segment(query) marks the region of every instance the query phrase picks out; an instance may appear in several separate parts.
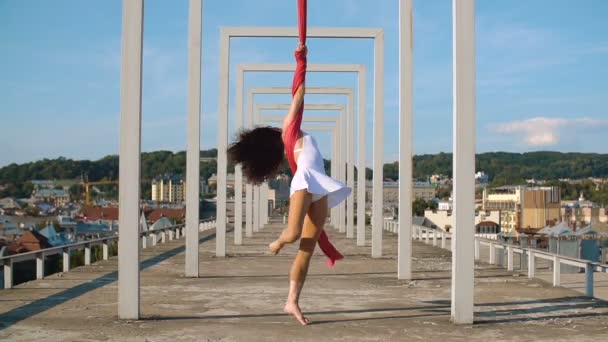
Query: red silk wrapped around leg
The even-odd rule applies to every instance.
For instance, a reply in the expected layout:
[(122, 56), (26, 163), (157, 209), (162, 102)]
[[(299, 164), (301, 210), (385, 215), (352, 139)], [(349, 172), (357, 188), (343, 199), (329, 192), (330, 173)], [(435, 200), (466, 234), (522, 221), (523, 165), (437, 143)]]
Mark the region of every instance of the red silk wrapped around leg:
[[(297, 172), (297, 166), (293, 152), (297, 141), (301, 134), (301, 126), (304, 108), (303, 102), (294, 120), (286, 127), (286, 131), (283, 132), (285, 149), (286, 155), (293, 174)], [(297, 63), (296, 69), (294, 73), (292, 88), (292, 95), (294, 95), (300, 86), (305, 84), (307, 65), (306, 51), (296, 51), (295, 56)], [(318, 241), (319, 246), (323, 252), (328, 257), (327, 266), (334, 266), (335, 261), (343, 259), (343, 256), (330, 241), (326, 232), (322, 229)], [(298, 0), (298, 21), (300, 44), (305, 45), (307, 34), (307, 0)]]

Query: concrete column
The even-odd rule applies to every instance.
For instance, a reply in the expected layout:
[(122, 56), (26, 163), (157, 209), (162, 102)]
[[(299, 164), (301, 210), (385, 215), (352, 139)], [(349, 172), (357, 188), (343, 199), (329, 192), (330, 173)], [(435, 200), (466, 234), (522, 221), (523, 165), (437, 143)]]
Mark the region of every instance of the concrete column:
[[(235, 184), (234, 217), (235, 215), (234, 224), (234, 241), (235, 245), (242, 245), (243, 211), (243, 182), (242, 169), (240, 165), (235, 165)], [(235, 127), (238, 133), (243, 127), (243, 84), (244, 72), (238, 72), (236, 76), (236, 111), (235, 109), (236, 122)]]
[(536, 270), (535, 261), (535, 257), (534, 252), (530, 250), (529, 252), (528, 250), (528, 277), (529, 279), (533, 279), (535, 276), (535, 268)]
[[(398, 226), (399, 230), (398, 237), (398, 279), (411, 279), (412, 273), (412, 207), (413, 149), (413, 19), (412, 0), (399, 0), (399, 7), (399, 183)], [(434, 245), (437, 245), (436, 235), (434, 237)]]
[(10, 259), (4, 261), (3, 271), (4, 277), (4, 287), (5, 289), (9, 289), (13, 287), (13, 263), (12, 259)]
[(434, 230), (433, 233), (433, 246), (437, 246), (437, 234), (438, 234), (436, 230)]
[(109, 258), (109, 243), (107, 240), (103, 242), (102, 248), (103, 260), (108, 260)]
[(36, 279), (42, 279), (44, 278), (45, 270), (45, 255), (42, 251), (36, 255)]
[(355, 237), (354, 226), (354, 193), (356, 190), (354, 187), (355, 182), (354, 177), (355, 143), (354, 118), (354, 98), (350, 96), (347, 109), (352, 115), (348, 115), (344, 112), (342, 116), (347, 118), (347, 132), (348, 140), (347, 144), (348, 154), (347, 158), (348, 162), (347, 169), (347, 180), (346, 184), (352, 189), (351, 193), (348, 197), (346, 203), (347, 226), (346, 228), (347, 238), (353, 239)]
[(474, 240), (475, 247), (474, 256), (475, 260), (479, 260), (480, 258), (480, 241), (477, 239)]
[[(346, 183), (347, 173), (346, 163), (347, 159), (347, 146), (346, 134), (347, 136), (346, 127), (346, 117), (341, 116), (337, 123), (337, 127), (335, 129), (338, 139), (339, 153), (338, 157), (339, 161), (338, 167), (339, 173), (339, 177), (338, 179), (344, 183)], [(338, 207), (340, 232), (346, 233), (346, 203), (344, 200)]]
[(594, 296), (594, 268), (592, 263), (588, 262), (587, 264), (586, 262), (585, 273), (585, 296), (593, 298)]
[(382, 228), (383, 214), (383, 168), (384, 162), (383, 157), (384, 113), (384, 32), (380, 32), (374, 41), (375, 46), (374, 67), (375, 72), (374, 87), (374, 97), (373, 150), (373, 183), (372, 216), (372, 258), (378, 258), (382, 256), (382, 240), (383, 232)]
[(475, 87), (475, 0), (453, 0), (453, 103), (454, 128), (453, 137), (453, 145), (454, 213), (455, 228), (453, 234), (452, 267), (451, 316), (454, 324), (472, 324), (474, 307), (474, 205), (475, 141), (476, 130), (475, 111), (476, 98)]
[(260, 222), (259, 214), (260, 214), (259, 204), (260, 202), (260, 191), (259, 186), (255, 185), (253, 189), (253, 231), (255, 232), (259, 232)]
[(70, 258), (71, 252), (69, 248), (64, 248), (62, 253), (63, 267), (63, 272), (68, 272), (70, 269)]
[[(245, 215), (245, 229), (247, 237), (252, 237), (253, 233), (253, 186), (250, 184), (246, 184), (245, 190), (246, 188)], [(249, 105), (247, 109), (249, 111), (246, 116), (246, 128), (251, 128), (253, 125), (253, 95), (251, 94), (248, 98), (248, 103)], [(237, 112), (242, 109), (237, 106)], [(238, 90), (237, 92), (237, 104), (238, 102)]]
[(505, 247), (507, 248), (507, 267), (508, 271), (513, 271), (514, 269), (514, 258), (513, 247), (509, 245), (509, 246)]
[(220, 39), (219, 81), (218, 108), (218, 139), (217, 174), (216, 231), (216, 257), (226, 257), (226, 238), (227, 218), (226, 214), (227, 200), (227, 154), (229, 102), (228, 103), (229, 81), (230, 43), (230, 39)]
[(91, 246), (87, 244), (84, 249), (84, 264), (86, 265), (90, 265), (91, 263)]
[(200, 197), (200, 139), (201, 83), (202, 13), (202, 0), (189, 0), (188, 63), (188, 111), (186, 177), (186, 228), (185, 255), (185, 277), (199, 277), (199, 225), (200, 219), (199, 215)]
[(490, 243), (489, 248), (489, 264), (493, 264), (492, 265), (496, 264), (496, 256), (495, 245), (492, 243)]
[[(366, 119), (367, 115), (366, 100), (366, 94), (365, 87), (359, 87), (358, 92), (358, 110), (357, 145), (357, 228), (357, 232), (356, 236), (357, 240), (357, 246), (365, 246), (366, 235), (366, 219), (365, 215), (366, 199), (366, 180), (365, 176), (366, 172)], [(366, 85), (366, 73), (364, 69), (359, 75), (359, 84)]]
[[(332, 142), (332, 152), (330, 170), (330, 177), (337, 178), (338, 171), (337, 170), (338, 160), (337, 162), (338, 155), (337, 140), (337, 136), (333, 133), (331, 138)], [(330, 211), (330, 220), (335, 229), (339, 231), (339, 225), (338, 221), (337, 208), (333, 207)]]
[(446, 249), (447, 245), (447, 240), (446, 235), (443, 231), (441, 234), (441, 248)]
[[(122, 319), (139, 319), (140, 314), (139, 265), (139, 256), (140, 246), (139, 242), (140, 182), (141, 126), (142, 59), (143, 51), (143, 20), (144, 8), (143, 0), (123, 1), (122, 36), (121, 100), (119, 174), (119, 227), (118, 280), (118, 316)], [(69, 252), (64, 252), (64, 272), (66, 268), (66, 258), (68, 261), (67, 267), (69, 270)]]
[(558, 255), (554, 255), (553, 260), (553, 286), (556, 287), (561, 285), (561, 269)]
[(146, 236), (142, 236), (141, 239), (141, 245), (142, 249), (146, 249), (147, 247), (147, 238)]

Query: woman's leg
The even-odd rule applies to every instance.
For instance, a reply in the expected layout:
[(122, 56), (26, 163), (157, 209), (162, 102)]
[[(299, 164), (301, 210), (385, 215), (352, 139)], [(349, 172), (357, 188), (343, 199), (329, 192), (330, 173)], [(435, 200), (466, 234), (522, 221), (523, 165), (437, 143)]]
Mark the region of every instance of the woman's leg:
[(305, 219), (300, 242), (300, 247), (292, 266), (290, 273), (290, 284), (288, 298), (284, 310), (286, 312), (293, 315), (301, 324), (306, 325), (310, 322), (303, 315), (299, 306), (299, 299), (302, 288), (306, 278), (311, 258), (313, 254), (319, 236), (324, 226), (326, 220), (328, 209), (327, 196), (311, 204), (307, 215)]
[(290, 199), (288, 219), (288, 224), (286, 229), (284, 229), (279, 238), (270, 244), (269, 247), (272, 253), (277, 254), (282, 249), (284, 245), (293, 243), (299, 239), (301, 234), (305, 216), (309, 210), (312, 200), (312, 195), (305, 189), (294, 192)]

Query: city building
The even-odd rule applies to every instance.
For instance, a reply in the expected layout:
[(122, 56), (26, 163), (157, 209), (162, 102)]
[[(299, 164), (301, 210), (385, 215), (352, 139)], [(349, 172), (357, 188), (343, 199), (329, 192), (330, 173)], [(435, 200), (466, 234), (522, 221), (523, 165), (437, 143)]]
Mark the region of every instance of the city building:
[(20, 203), (14, 198), (10, 197), (8, 197), (0, 199), (0, 208), (7, 209), (21, 209), (22, 207)]
[[(425, 210), (424, 217), (435, 226), (445, 231), (451, 231), (455, 225), (453, 213), (451, 209), (449, 210)], [(501, 218), (500, 211), (495, 210), (491, 211), (478, 211), (475, 215), (475, 226), (484, 223), (481, 227), (483, 229), (477, 229), (478, 233), (484, 232), (482, 233), (493, 234), (488, 230), (484, 230), (483, 228), (492, 226), (494, 230), (499, 230), (494, 234), (496, 234), (500, 231), (501, 223)]]
[(489, 182), (489, 176), (482, 171), (480, 171), (475, 174), (475, 183), (478, 185), (487, 185)]
[(530, 230), (538, 230), (543, 228), (549, 224), (559, 221), (561, 216), (560, 209), (560, 187), (555, 187), (504, 186), (492, 189), (484, 189), (482, 203), (482, 211), (500, 211), (500, 225), (503, 233), (513, 233), (517, 230), (523, 229)]
[(561, 214), (562, 220), (574, 225), (582, 223), (584, 224), (601, 223), (608, 222), (608, 218), (606, 215), (606, 208), (601, 208), (593, 202), (586, 200), (582, 192), (578, 200), (570, 201), (561, 201)]
[(442, 185), (446, 185), (451, 184), (451, 181), (449, 177), (445, 175), (437, 174), (436, 174), (429, 177), (429, 181), (431, 184)]
[(153, 179), (151, 184), (152, 190), (152, 201), (168, 203), (181, 203), (185, 201), (185, 180), (182, 176), (176, 175), (168, 175), (159, 176)]
[[(436, 197), (436, 185), (426, 182), (420, 182), (416, 181), (413, 184), (414, 199), (422, 199), (426, 201), (433, 201)], [(399, 201), (399, 184), (397, 181), (387, 180), (383, 182), (383, 201), (384, 205), (397, 205)], [(373, 185), (372, 181), (366, 181), (366, 197), (368, 202), (371, 201), (373, 192)], [(356, 191), (354, 191), (355, 201), (356, 199)], [(356, 182), (354, 189), (357, 189)]]
[(62, 189), (39, 189), (34, 191), (32, 195), (32, 199), (34, 203), (47, 203), (51, 204), (56, 207), (62, 207), (66, 205), (70, 202), (70, 196), (68, 192)]
[(52, 180), (32, 180), (31, 182), (35, 189), (51, 189), (55, 188), (55, 182)]
[[(217, 187), (217, 176), (216, 174), (212, 174), (208, 181), (209, 188), (213, 190), (211, 191), (216, 191)], [(234, 189), (235, 183), (235, 178), (234, 174), (229, 173), (227, 176), (226, 184), (227, 188), (232, 189)]]

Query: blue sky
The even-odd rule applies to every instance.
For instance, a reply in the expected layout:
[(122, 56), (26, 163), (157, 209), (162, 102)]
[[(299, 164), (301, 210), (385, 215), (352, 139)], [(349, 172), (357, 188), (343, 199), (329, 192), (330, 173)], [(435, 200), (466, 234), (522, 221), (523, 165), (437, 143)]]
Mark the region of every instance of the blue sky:
[[(551, 150), (579, 152), (607, 152), (608, 104), (608, 0), (532, 0), (488, 1), (478, 0), (477, 5), (477, 146), (478, 152)], [(78, 0), (0, 0), (0, 128), (0, 166), (62, 156), (78, 159), (96, 159), (118, 152), (120, 71), (121, 0), (82, 1)], [(143, 150), (184, 150), (186, 142), (187, 19), (188, 0), (158, 1), (147, 0), (145, 12), (143, 118)], [(414, 76), (415, 154), (452, 151), (452, 25), (450, 0), (415, 0), (414, 4), (415, 36)], [(220, 26), (295, 26), (295, 1), (271, 0), (206, 0), (204, 5), (202, 139), (202, 148), (215, 147), (217, 138), (218, 44)], [(309, 0), (309, 26), (382, 27), (386, 32), (385, 161), (397, 159), (397, 0)], [(309, 41), (311, 63), (346, 63), (365, 64), (368, 70), (367, 147), (371, 150), (373, 70), (372, 42), (363, 40), (314, 40)], [(237, 39), (232, 42), (231, 78), (238, 63), (291, 63), (294, 39)], [(352, 74), (310, 74), (308, 86), (356, 87), (356, 76)], [(290, 86), (290, 73), (278, 74), (251, 73), (246, 76), (246, 87)], [(347, 103), (341, 96), (311, 95), (306, 98), (309, 103)], [(256, 103), (287, 103), (288, 96), (259, 96)], [(318, 137), (325, 153), (329, 152), (329, 137), (320, 133)], [(235, 88), (231, 87), (231, 113), (234, 109)]]

